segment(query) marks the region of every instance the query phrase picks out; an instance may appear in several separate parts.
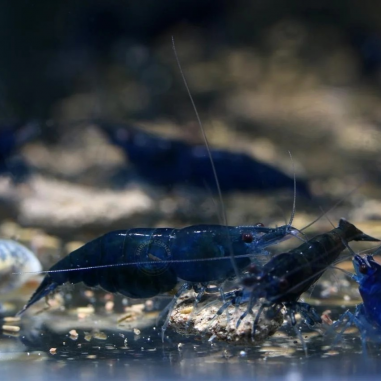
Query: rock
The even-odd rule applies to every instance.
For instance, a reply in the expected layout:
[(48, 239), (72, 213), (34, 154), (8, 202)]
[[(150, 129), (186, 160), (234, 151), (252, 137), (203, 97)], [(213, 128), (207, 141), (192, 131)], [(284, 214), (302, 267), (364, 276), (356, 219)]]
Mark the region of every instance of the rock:
[(237, 321), (242, 314), (246, 311), (247, 304), (240, 305), (238, 309), (234, 306), (230, 306), (224, 313), (214, 319), (212, 319), (222, 304), (219, 300), (211, 305), (209, 299), (199, 304), (197, 308), (197, 312), (193, 313), (193, 306), (194, 298), (189, 298), (177, 305), (171, 315), (169, 325), (173, 330), (180, 334), (187, 335), (193, 335), (207, 338), (210, 340), (217, 340), (235, 344), (256, 345), (264, 341), (269, 337), (272, 336), (283, 323), (283, 314), (280, 312), (271, 319), (267, 319), (265, 314), (261, 314), (254, 337), (252, 339), (252, 327), (254, 319), (258, 311), (258, 307), (253, 307), (253, 315), (249, 315), (243, 319), (238, 328), (236, 328)]

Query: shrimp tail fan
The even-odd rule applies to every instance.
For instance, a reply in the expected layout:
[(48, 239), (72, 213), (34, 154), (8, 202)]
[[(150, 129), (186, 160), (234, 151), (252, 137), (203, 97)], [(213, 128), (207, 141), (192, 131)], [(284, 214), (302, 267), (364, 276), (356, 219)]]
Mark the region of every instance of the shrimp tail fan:
[(378, 242), (381, 240), (372, 237), (364, 233), (352, 224), (346, 220), (342, 218), (339, 223), (339, 228), (346, 231), (350, 232), (350, 236), (353, 237), (352, 240), (357, 241), (363, 241)]
[(23, 308), (22, 310), (18, 312), (16, 316), (18, 316), (22, 315), (25, 311), (27, 309), (32, 305), (50, 293), (57, 288), (59, 284), (52, 281), (50, 276), (46, 276), (40, 285), (32, 296), (28, 302)]

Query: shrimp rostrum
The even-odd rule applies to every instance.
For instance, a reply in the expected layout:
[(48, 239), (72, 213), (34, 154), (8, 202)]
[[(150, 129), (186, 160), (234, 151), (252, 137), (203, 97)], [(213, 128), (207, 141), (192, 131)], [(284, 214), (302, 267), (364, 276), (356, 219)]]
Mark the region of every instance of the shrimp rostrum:
[(252, 255), (264, 253), (264, 248), (299, 232), (291, 224), (272, 229), (259, 224), (257, 225), (232, 227), (220, 225), (198, 225), (186, 227), (182, 229), (164, 228), (140, 228), (110, 232), (89, 242), (71, 253), (52, 266), (32, 297), (19, 314), (66, 282), (77, 283), (81, 282), (90, 287), (100, 286), (107, 291), (124, 295), (133, 298), (148, 298), (173, 290), (180, 280), (185, 281), (181, 291), (201, 284), (203, 293), (209, 281), (220, 283), (236, 275), (236, 269), (240, 271), (250, 265)]
[(341, 219), (337, 228), (327, 233), (316, 236), (293, 250), (275, 256), (260, 269), (254, 266), (250, 270), (250, 274), (241, 280), (243, 287), (235, 292), (234, 296), (221, 307), (217, 314), (221, 314), (230, 304), (236, 304), (248, 299), (248, 306), (246, 311), (238, 320), (237, 327), (247, 314), (253, 314), (252, 310), (255, 304), (260, 303), (260, 307), (254, 320), (252, 332), (253, 337), (261, 314), (265, 308), (269, 307), (270, 311), (285, 308), (292, 325), (296, 325), (295, 313), (299, 312), (310, 327), (317, 323), (321, 323), (321, 319), (310, 305), (298, 301), (302, 293), (306, 291), (320, 278), (324, 271), (336, 261), (341, 253), (346, 247), (345, 242), (356, 241), (380, 241), (365, 234), (345, 219)]

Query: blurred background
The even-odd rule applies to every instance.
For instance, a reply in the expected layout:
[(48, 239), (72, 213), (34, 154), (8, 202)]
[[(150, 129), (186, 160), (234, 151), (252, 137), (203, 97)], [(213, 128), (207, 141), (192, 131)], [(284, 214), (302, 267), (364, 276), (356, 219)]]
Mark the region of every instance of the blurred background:
[[(215, 204), (195, 208), (186, 186), (195, 184), (188, 178), (165, 178), (174, 170), (165, 163), (159, 181), (152, 181), (152, 173), (138, 168), (140, 157), (134, 162), (130, 151), (122, 150), (115, 137), (132, 127), (148, 131), (164, 141), (149, 143), (134, 142), (134, 147), (166, 144), (166, 138), (191, 144), (204, 144), (196, 118), (180, 75), (172, 49), (171, 36), (175, 37), (179, 56), (212, 148), (241, 153), (266, 163), (291, 179), (282, 185), (253, 187), (254, 194), (241, 194), (245, 183), (267, 181), (265, 176), (238, 162), (247, 179), (237, 185), (236, 194), (226, 197), (226, 207), (230, 212), (231, 224), (243, 224), (259, 220), (268, 223), (289, 218), (292, 201), (292, 176), (296, 172), (298, 187), (302, 187), (297, 199), (299, 219), (305, 209), (316, 215), (320, 207), (328, 208), (362, 183), (361, 189), (355, 191), (345, 212), (336, 209), (337, 215), (359, 220), (374, 220), (380, 217), (379, 191), (379, 114), (381, 47), (380, 24), (377, 6), (370, 2), (322, 2), (316, 3), (269, 1), (239, 1), (235, 2), (207, 1), (130, 2), (106, 1), (76, 2), (5, 2), (0, 17), (0, 112), (3, 134), (12, 130), (15, 141), (0, 164), (3, 175), (12, 181), (0, 185), (4, 217), (10, 216), (23, 224), (64, 231), (88, 225), (93, 228), (100, 224), (88, 209), (81, 209), (79, 197), (89, 191), (121, 190), (138, 185), (142, 208), (125, 213), (152, 218), (151, 224), (165, 218), (178, 218), (181, 224), (196, 220), (219, 220)], [(108, 211), (102, 231), (123, 217), (111, 216), (129, 199), (123, 193)], [(210, 203), (215, 180), (210, 178), (197, 184), (204, 193), (195, 198)], [(14, 189), (15, 183), (29, 183), (29, 190), (24, 189)], [(171, 162), (181, 162), (179, 154), (172, 153)], [(168, 190), (178, 190), (178, 184), (183, 192), (168, 195)], [(288, 150), (292, 153), (294, 163), (290, 161)], [(70, 192), (70, 201), (62, 201)]]
[[(203, 139), (173, 53), (171, 37), (175, 38), (178, 55), (216, 160), (229, 225), (262, 223), (279, 226), (291, 217), (294, 173), (297, 179), (295, 227), (301, 228), (341, 200), (341, 204), (327, 214), (335, 225), (340, 217), (345, 217), (372, 236), (381, 237), (380, 149), (381, 137), (381, 4), (371, 1), (318, 1), (243, 0), (123, 1), (17, 1), (2, 1), (0, 20), (0, 238), (15, 238), (33, 249), (45, 268), (78, 246), (109, 230), (136, 227), (174, 226), (224, 222), (213, 175), (195, 170), (209, 166)], [(313, 233), (331, 230), (330, 222), (323, 218), (310, 228)]]

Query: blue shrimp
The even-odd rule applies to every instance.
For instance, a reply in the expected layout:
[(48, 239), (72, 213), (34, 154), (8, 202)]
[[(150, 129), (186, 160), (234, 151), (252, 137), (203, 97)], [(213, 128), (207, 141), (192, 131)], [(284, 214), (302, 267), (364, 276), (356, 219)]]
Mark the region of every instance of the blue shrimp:
[(363, 353), (366, 353), (366, 343), (368, 339), (374, 342), (381, 342), (381, 265), (375, 261), (372, 255), (368, 255), (363, 257), (354, 253), (353, 264), (356, 273), (352, 277), (359, 285), (359, 290), (363, 303), (357, 306), (354, 314), (348, 310), (334, 323), (333, 327), (336, 328), (345, 320), (347, 321), (344, 327), (335, 339), (334, 345), (346, 330), (353, 324), (360, 330), (363, 349)]
[(14, 122), (12, 123), (5, 123), (0, 125), (0, 172), (9, 173), (11, 174), (14, 181), (22, 181), (27, 178), (31, 171), (28, 165), (21, 159), (15, 156), (18, 150), (26, 143), (35, 137), (40, 132), (39, 125), (35, 122), (24, 123), (20, 122)]
[[(239, 304), (244, 300), (248, 300), (248, 306), (245, 313), (241, 315), (237, 323), (237, 327), (247, 314), (253, 314), (252, 310), (254, 306), (263, 297), (263, 301), (253, 323), (252, 335), (254, 336), (255, 330), (261, 314), (266, 307), (275, 310), (285, 308), (292, 325), (296, 328), (295, 312), (299, 312), (309, 326), (321, 323), (321, 319), (310, 305), (298, 301), (302, 293), (306, 292), (321, 276), (325, 270), (337, 260), (340, 254), (346, 247), (344, 242), (357, 241), (380, 241), (365, 234), (345, 219), (341, 219), (337, 228), (327, 233), (316, 236), (293, 250), (275, 256), (260, 269), (254, 267), (249, 270), (252, 274), (242, 279), (243, 289), (230, 293), (231, 299), (224, 303), (216, 314), (220, 316), (230, 304)], [(300, 332), (296, 331), (299, 336), (304, 344)]]
[[(136, 170), (143, 178), (156, 184), (162, 185), (187, 183), (199, 187), (205, 187), (206, 183), (210, 189), (216, 190), (213, 170), (210, 166), (208, 148), (201, 145), (190, 145), (182, 141), (160, 137), (128, 125), (120, 125), (114, 126), (109, 123), (99, 122), (99, 126), (105, 131), (111, 142), (123, 149)], [(211, 149), (210, 154), (213, 160), (221, 191), (226, 192), (236, 191), (271, 190), (293, 187), (293, 179), (277, 169), (267, 164), (258, 161), (246, 154), (230, 152), (226, 150), (219, 150)], [(308, 186), (304, 182), (298, 181), (297, 191), (301, 195), (311, 198)]]
[[(185, 281), (184, 290), (198, 284), (204, 285), (213, 281), (219, 283), (235, 275), (231, 260), (231, 249), (234, 254), (236, 266), (241, 270), (250, 264), (250, 255), (263, 252), (265, 247), (277, 243), (291, 235), (297, 235), (297, 230), (290, 225), (272, 229), (259, 225), (233, 227), (218, 225), (194, 225), (182, 229), (162, 228), (153, 229), (147, 228), (140, 228), (110, 232), (86, 244), (68, 255), (51, 267), (41, 284), (19, 314), (23, 313), (30, 306), (66, 282), (77, 283), (81, 282), (90, 287), (99, 286), (110, 292), (117, 292), (128, 297), (137, 298), (149, 298), (172, 290), (178, 285), (178, 279)], [(217, 266), (215, 260), (222, 260)]]

